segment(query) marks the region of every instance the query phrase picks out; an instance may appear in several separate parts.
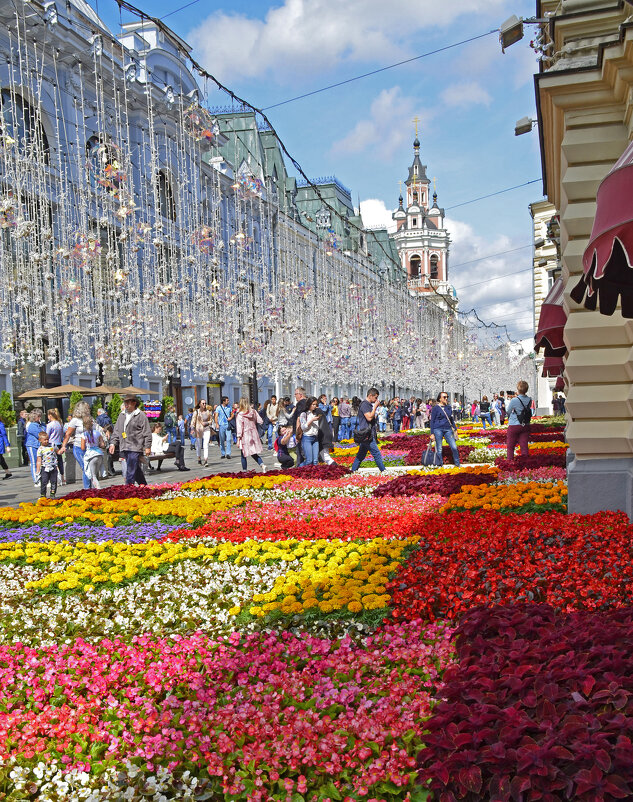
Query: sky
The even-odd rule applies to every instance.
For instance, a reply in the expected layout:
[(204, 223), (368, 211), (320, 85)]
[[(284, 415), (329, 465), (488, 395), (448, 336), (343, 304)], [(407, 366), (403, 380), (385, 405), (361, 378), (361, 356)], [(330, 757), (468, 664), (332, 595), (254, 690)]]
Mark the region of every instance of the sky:
[[(496, 33), (296, 101), (265, 110), (288, 150), (311, 178), (335, 175), (351, 192), (367, 226), (390, 222), (398, 201), (398, 180), (404, 180), (413, 157), (414, 117), (420, 117), (421, 158), (430, 177), (437, 177), (438, 204), (446, 209), (446, 223), (452, 239), (449, 262), (449, 280), (458, 289), (460, 311), (475, 308), (482, 320), (506, 325), (512, 338), (523, 339), (532, 334), (531, 251), (531, 221), (528, 204), (542, 198), (541, 170), (537, 131), (515, 138), (514, 123), (524, 116), (535, 117), (534, 75), (538, 64), (529, 43), (535, 28), (527, 25), (525, 38), (502, 54)], [(535, 14), (535, 3), (524, 0), (278, 0), (193, 0), (134, 0), (148, 14), (160, 18), (193, 47), (193, 56), (214, 76), (258, 108), (269, 107), (308, 92), (490, 32), (512, 14), (528, 18)], [(115, 33), (120, 22), (134, 19), (110, 0), (89, 1)], [(227, 96), (204, 84), (209, 105), (227, 105)], [(467, 201), (530, 181), (530, 185), (473, 203)]]

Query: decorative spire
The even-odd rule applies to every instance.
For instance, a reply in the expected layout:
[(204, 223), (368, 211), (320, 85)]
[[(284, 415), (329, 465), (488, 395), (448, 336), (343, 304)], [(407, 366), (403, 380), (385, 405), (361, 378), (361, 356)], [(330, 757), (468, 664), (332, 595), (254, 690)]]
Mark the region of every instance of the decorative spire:
[(420, 142), (418, 136), (418, 124), (420, 121), (420, 119), (417, 115), (413, 120), (415, 127), (415, 139), (413, 144), (414, 146), (414, 150), (415, 154), (419, 154)]
[(436, 183), (436, 179), (437, 178), (433, 177), (433, 184), (434, 188), (433, 197), (433, 206), (437, 208), (437, 194)]
[(404, 212), (403, 204), (402, 185), (402, 181), (398, 179), (399, 191), (399, 210), (403, 210)]

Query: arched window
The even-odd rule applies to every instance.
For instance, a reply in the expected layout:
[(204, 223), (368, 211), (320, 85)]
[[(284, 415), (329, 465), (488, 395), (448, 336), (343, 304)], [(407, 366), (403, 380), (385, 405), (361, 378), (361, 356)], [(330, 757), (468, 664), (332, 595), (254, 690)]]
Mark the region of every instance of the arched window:
[(417, 205), (418, 203), (418, 193), (417, 191), (413, 191), (412, 196), (412, 201), (413, 205)]
[(165, 170), (160, 170), (158, 174), (158, 189), (160, 209), (161, 216), (172, 221), (176, 221), (176, 205), (172, 185), (168, 175)]
[(430, 279), (438, 279), (438, 264), (439, 260), (438, 256), (434, 254), (430, 258)]
[(9, 146), (17, 149), (18, 153), (27, 157), (38, 161), (49, 162), (49, 143), (41, 123), (34, 108), (19, 94), (12, 94), (10, 90), (5, 88), (0, 92), (1, 107), (0, 118), (1, 136), (5, 147)]
[(410, 272), (409, 277), (412, 279), (420, 277), (421, 267), (421, 258), (417, 255), (413, 255), (410, 260)]

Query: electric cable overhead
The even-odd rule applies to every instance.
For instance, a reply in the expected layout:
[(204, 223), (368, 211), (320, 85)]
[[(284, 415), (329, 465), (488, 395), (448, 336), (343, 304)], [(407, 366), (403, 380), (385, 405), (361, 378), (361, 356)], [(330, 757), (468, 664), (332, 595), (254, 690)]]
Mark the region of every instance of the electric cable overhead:
[(478, 282), (467, 285), (464, 285), (458, 288), (456, 286), (456, 291), (460, 291), (465, 289), (474, 287), (478, 286), (509, 277), (521, 274), (527, 272), (532, 272), (533, 268), (529, 267), (520, 270), (494, 277)]
[(175, 14), (199, 2), (201, 0), (192, 0), (192, 1), (162, 16), (162, 19), (166, 19), (166, 18)]
[(446, 207), (445, 210), (457, 208), (474, 203), (479, 201), (515, 190), (541, 181), (541, 178), (536, 178), (525, 182), (521, 184), (510, 187), (500, 190), (466, 201)]
[(336, 88), (398, 67), (454, 48), (486, 37), (494, 33), (497, 33), (499, 29), (493, 29), (482, 34), (471, 37), (404, 60), (362, 74), (354, 77), (337, 82), (315, 90), (310, 91), (274, 104), (263, 107), (263, 111), (272, 109)]

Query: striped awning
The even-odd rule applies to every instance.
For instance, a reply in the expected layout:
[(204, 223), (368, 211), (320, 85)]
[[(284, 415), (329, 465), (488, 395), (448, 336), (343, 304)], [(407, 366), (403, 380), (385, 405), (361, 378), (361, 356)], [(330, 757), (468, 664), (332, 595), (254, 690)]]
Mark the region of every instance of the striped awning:
[(563, 337), (563, 333), (567, 318), (563, 305), (563, 279), (558, 277), (551, 288), (541, 307), (538, 326), (535, 338), (535, 348), (537, 352), (543, 347), (545, 357), (563, 357), (567, 351)]

